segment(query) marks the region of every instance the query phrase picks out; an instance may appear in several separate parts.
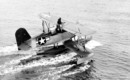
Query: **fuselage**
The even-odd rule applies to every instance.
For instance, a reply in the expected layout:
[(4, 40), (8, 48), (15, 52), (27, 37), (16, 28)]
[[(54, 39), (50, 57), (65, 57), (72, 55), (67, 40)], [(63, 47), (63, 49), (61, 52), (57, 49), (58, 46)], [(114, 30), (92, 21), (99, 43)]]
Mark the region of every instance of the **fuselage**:
[[(58, 33), (53, 35), (49, 34), (45, 34), (43, 33), (37, 36), (26, 41), (19, 46), (18, 47), (22, 50), (28, 50), (30, 48), (44, 47), (50, 47), (51, 45), (51, 47), (55, 45), (55, 44), (59, 44), (64, 42), (66, 40), (70, 39), (75, 36), (75, 35), (69, 32), (65, 32), (67, 31), (60, 33)], [(45, 44), (38, 44), (38, 40), (39, 38), (43, 38), (43, 36), (45, 40), (46, 38), (46, 42), (43, 43)]]

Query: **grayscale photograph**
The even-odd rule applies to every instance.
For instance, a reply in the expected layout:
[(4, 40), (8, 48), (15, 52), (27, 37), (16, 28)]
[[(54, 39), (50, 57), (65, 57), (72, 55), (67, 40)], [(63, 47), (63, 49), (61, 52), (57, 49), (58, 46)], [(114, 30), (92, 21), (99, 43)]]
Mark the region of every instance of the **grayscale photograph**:
[(130, 19), (130, 0), (0, 0), (0, 80), (130, 80)]

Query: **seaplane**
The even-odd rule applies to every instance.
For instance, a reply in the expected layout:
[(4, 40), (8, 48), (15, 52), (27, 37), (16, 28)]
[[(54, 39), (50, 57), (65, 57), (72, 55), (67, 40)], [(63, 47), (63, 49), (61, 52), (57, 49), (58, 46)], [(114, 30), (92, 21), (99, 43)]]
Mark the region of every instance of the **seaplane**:
[[(78, 54), (74, 57), (77, 57), (77, 61), (76, 64), (78, 64), (88, 61), (88, 63), (93, 55), (93, 53), (90, 47), (89, 49), (85, 44), (90, 42), (92, 39), (92, 37), (88, 37), (86, 36), (95, 33), (95, 31), (90, 31), (87, 29), (85, 30), (85, 27), (82, 26), (78, 24), (70, 22), (65, 20), (60, 17), (55, 16), (50, 14), (47, 14), (43, 13), (45, 14), (40, 14), (40, 18), (42, 21), (43, 30), (42, 33), (34, 37), (31, 37), (25, 28), (20, 28), (16, 31), (15, 35), (18, 48), (18, 50), (28, 50), (34, 48), (32, 49), (37, 49), (35, 57), (30, 58), (25, 60), (21, 60), (21, 63), (24, 64), (28, 62), (37, 59), (38, 59), (42, 58), (37, 55), (43, 56), (41, 57), (54, 56), (58, 54), (56, 53), (60, 53), (70, 51), (77, 53)], [(83, 28), (81, 29), (85, 31), (83, 31), (82, 32), (80, 28)], [(75, 31), (76, 30), (78, 31)]]

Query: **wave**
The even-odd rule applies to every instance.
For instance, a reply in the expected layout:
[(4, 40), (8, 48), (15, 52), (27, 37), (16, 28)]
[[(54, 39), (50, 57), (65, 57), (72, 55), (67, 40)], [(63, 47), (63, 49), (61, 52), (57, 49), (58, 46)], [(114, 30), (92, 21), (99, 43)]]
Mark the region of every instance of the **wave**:
[(2, 47), (0, 47), (0, 54), (1, 52), (0, 56), (10, 55), (11, 54), (15, 54), (10, 52), (17, 51), (18, 51), (17, 45), (15, 43), (14, 45)]
[[(19, 65), (19, 64), (21, 60), (26, 59), (27, 59), (33, 55), (33, 54), (31, 53), (35, 51), (23, 51), (23, 52), (21, 51), (20, 53), (25, 54), (27, 53), (30, 55), (25, 55), (19, 58), (11, 60), (12, 61), (7, 62), (3, 65), (0, 65), (1, 70), (0, 71), (0, 75), (4, 75), (10, 73), (14, 73), (19, 72), (23, 70), (35, 67), (44, 66), (58, 65), (58, 64), (62, 63), (66, 63), (70, 61), (75, 60), (74, 56), (78, 55), (77, 54), (73, 52), (69, 52), (71, 53), (57, 55), (56, 57), (52, 58), (53, 57), (41, 58), (40, 60), (36, 60), (31, 62), (24, 65), (20, 65), (22, 64)], [(9, 46), (0, 48), (0, 52), (5, 53), (4, 55), (17, 54), (19, 53), (18, 50), (17, 49), (17, 45), (12, 45), (14, 46)], [(85, 46), (87, 46), (87, 48), (92, 49), (96, 47), (97, 46), (101, 46), (101, 43), (97, 41), (93, 40), (89, 41)], [(69, 72), (68, 74), (64, 74), (64, 76), (65, 76), (77, 73), (83, 71), (89, 67), (87, 64), (86, 66), (82, 66), (82, 67), (78, 69), (73, 72)], [(74, 65), (67, 65), (65, 66), (69, 67), (64, 70), (67, 70), (70, 66), (71, 67)], [(17, 51), (17, 52), (14, 53), (15, 52), (12, 51)], [(60, 71), (63, 72), (63, 69)], [(0, 55), (3, 56), (3, 55), (4, 54)], [(13, 53), (12, 53), (10, 52), (14, 52)]]
[(100, 46), (104, 45), (99, 42), (95, 40), (90, 40), (86, 45), (85, 43), (85, 47), (89, 49), (93, 49), (98, 46)]
[(73, 59), (72, 57), (76, 55), (76, 53), (69, 53), (71, 54), (61, 55), (54, 58), (44, 58), (37, 61), (34, 61), (25, 65), (20, 65), (12, 63), (14, 64), (11, 63), (13, 62), (8, 63), (8, 66), (7, 64), (3, 66), (0, 67), (1, 68), (0, 75), (3, 75), (8, 73), (12, 73), (20, 71), (24, 69), (35, 67), (40, 66), (54, 65), (55, 65), (62, 62), (67, 62)]

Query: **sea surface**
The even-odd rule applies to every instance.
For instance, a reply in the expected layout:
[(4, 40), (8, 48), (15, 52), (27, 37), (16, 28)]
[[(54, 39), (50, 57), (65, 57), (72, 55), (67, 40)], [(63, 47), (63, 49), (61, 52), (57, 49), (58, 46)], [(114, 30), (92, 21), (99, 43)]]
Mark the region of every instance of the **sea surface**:
[[(44, 13), (49, 13), (62, 17), (67, 20), (72, 22), (77, 23), (77, 22), (83, 25), (84, 25), (84, 31), (89, 28), (90, 29), (96, 32), (94, 33), (96, 34), (92, 34), (94, 40), (98, 41), (104, 45), (101, 46), (93, 49), (94, 54), (95, 54), (93, 58), (94, 62), (94, 65), (93, 70), (91, 75), (94, 77), (89, 80), (130, 80), (130, 26), (130, 0), (0, 0), (0, 80), (55, 80), (57, 79), (62, 80), (66, 80), (64, 79), (73, 80), (83, 80), (86, 75), (85, 71), (89, 66), (86, 65), (82, 67), (72, 70), (69, 71), (65, 73), (62, 73), (74, 65), (61, 65), (60, 63), (65, 62), (62, 64), (65, 64), (76, 54), (72, 53), (67, 54), (56, 56), (58, 57), (52, 58), (46, 58), (24, 65), (19, 65), (20, 60), (25, 59), (35, 54), (34, 50), (26, 51), (17, 51), (17, 49), (15, 37), (15, 32), (18, 28), (22, 27), (26, 28), (32, 37), (37, 35), (41, 33), (42, 31), (42, 24), (40, 19), (39, 18), (39, 14)], [(72, 74), (78, 74), (83, 76), (79, 76), (68, 76)], [(67, 76), (67, 78), (65, 77), (60, 78), (62, 77), (60, 76)]]

